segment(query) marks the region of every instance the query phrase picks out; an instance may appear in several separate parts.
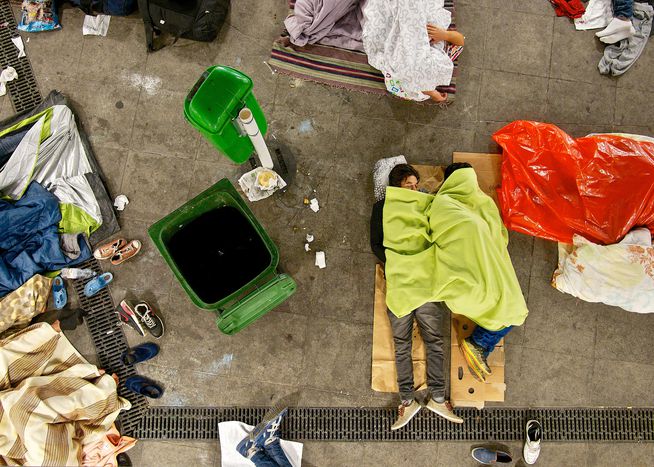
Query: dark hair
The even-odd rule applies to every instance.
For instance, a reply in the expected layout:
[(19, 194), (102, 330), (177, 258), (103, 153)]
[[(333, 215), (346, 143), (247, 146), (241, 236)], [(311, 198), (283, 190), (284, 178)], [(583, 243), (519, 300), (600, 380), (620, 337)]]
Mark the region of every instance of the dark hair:
[(472, 168), (472, 167), (469, 163), (465, 162), (456, 162), (447, 166), (444, 171), (444, 180), (448, 180), (446, 179), (455, 171), (459, 169), (466, 168)]
[(398, 164), (393, 168), (389, 174), (389, 186), (400, 187), (403, 181), (410, 176), (415, 176), (418, 181), (420, 180), (419, 174), (415, 168), (408, 164)]

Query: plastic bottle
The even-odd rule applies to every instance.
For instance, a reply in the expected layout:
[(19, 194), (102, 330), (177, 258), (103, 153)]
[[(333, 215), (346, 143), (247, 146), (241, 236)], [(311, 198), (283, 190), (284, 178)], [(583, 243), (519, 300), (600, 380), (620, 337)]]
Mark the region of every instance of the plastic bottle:
[(92, 269), (72, 268), (63, 268), (61, 271), (61, 277), (64, 279), (86, 279), (94, 276), (97, 274)]

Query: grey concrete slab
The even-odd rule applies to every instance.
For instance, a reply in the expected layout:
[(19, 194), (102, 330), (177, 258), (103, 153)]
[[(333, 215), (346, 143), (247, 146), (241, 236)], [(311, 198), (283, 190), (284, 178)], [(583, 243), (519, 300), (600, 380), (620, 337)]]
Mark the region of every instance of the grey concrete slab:
[(615, 443), (613, 444), (602, 444), (589, 446), (588, 453), (588, 465), (598, 467), (607, 467), (615, 465), (629, 465), (635, 467), (646, 467), (651, 465), (654, 454), (654, 447), (651, 443), (629, 444), (623, 444)]
[(483, 121), (510, 121), (518, 119), (529, 119), (540, 120), (544, 118), (548, 82), (547, 78), (495, 71), (486, 70), (483, 73), (478, 118)]
[[(183, 109), (186, 92), (174, 92), (161, 89), (161, 82), (154, 79), (153, 83), (147, 82), (141, 84), (141, 92), (135, 120), (131, 148), (140, 152), (149, 152), (166, 155), (172, 155), (186, 159), (194, 159), (201, 138), (200, 134), (184, 118)], [(176, 110), (171, 112), (171, 108)]]
[(368, 459), (364, 457), (364, 446), (360, 443), (332, 442), (307, 442), (303, 444), (303, 465), (310, 467), (356, 467), (364, 465), (373, 465), (368, 463)]
[(489, 15), (492, 13), (479, 2), (473, 2), (469, 4), (463, 4), (457, 2), (455, 13), (455, 17), (457, 29), (465, 36), (465, 53), (462, 53), (459, 58), (459, 64), (461, 69), (466, 69), (469, 67), (481, 67), (484, 61), (484, 55), (489, 22)]
[(100, 166), (101, 170), (105, 177), (105, 184), (109, 190), (109, 194), (114, 198), (121, 193), (122, 181), (128, 157), (128, 149), (118, 149), (97, 145), (93, 145), (93, 152)]
[(185, 443), (162, 441), (148, 441), (146, 442), (141, 442), (140, 465), (164, 465), (172, 467), (185, 467), (191, 464), (200, 467), (213, 467), (220, 445), (216, 442), (185, 442)]
[[(651, 362), (643, 363), (636, 363), (625, 361), (608, 360), (600, 357), (595, 359), (593, 363), (593, 370), (591, 382), (593, 389), (591, 401), (593, 405), (599, 405), (627, 407), (638, 406), (652, 406), (654, 402), (651, 392), (651, 388), (654, 381), (654, 366)], [(624, 382), (629, 382), (629, 384), (616, 384), (617, 381)]]
[(534, 277), (531, 281), (528, 304), (529, 314), (525, 326), (525, 347), (541, 350), (572, 354), (576, 353), (585, 358), (593, 358), (593, 351), (597, 326), (597, 314), (595, 307), (567, 294), (562, 293), (553, 288), (548, 281)]
[(373, 444), (369, 443), (364, 445), (363, 458), (367, 465), (408, 465), (425, 467), (444, 464), (439, 464), (440, 448), (440, 444), (436, 442), (421, 442), (419, 443), (404, 443), (399, 445), (396, 443), (377, 443)]
[(407, 124), (401, 121), (359, 118), (352, 115), (341, 115), (339, 119), (339, 131), (336, 143), (336, 152), (345, 160), (355, 160), (364, 167), (372, 168), (375, 161), (381, 158), (393, 156), (401, 154), (405, 147)]
[(530, 236), (512, 231), (509, 231), (509, 242), (508, 246), (509, 254), (523, 293), (527, 300), (529, 297), (531, 272), (533, 261), (532, 257), (534, 238)]
[[(605, 87), (615, 86), (619, 80), (602, 75), (598, 71), (597, 66), (603, 54), (605, 46), (595, 35), (595, 31), (577, 31), (571, 22), (563, 18), (555, 19), (552, 47), (552, 53), (550, 74), (552, 78), (590, 83)], [(576, 53), (568, 53), (573, 49)]]
[(626, 88), (622, 87), (618, 93), (617, 91), (615, 125), (634, 125), (651, 126), (654, 119), (654, 111), (652, 107), (649, 103), (654, 99), (654, 92), (650, 92), (634, 88)]
[(596, 358), (601, 359), (607, 359), (646, 364), (651, 364), (654, 358), (654, 349), (649, 345), (654, 327), (651, 317), (645, 314), (628, 312), (620, 308), (597, 304), (593, 304), (592, 308), (597, 315), (597, 327)]
[(600, 125), (613, 123), (616, 88), (611, 86), (604, 87), (598, 90), (594, 85), (585, 83), (561, 80), (550, 80), (548, 91), (548, 101), (546, 113), (546, 120), (556, 123), (571, 123), (582, 122), (586, 124)]
[(651, 90), (651, 86), (647, 85), (650, 80), (652, 67), (654, 66), (654, 51), (652, 47), (648, 47), (646, 46), (641, 55), (631, 68), (624, 74), (614, 79), (615, 79), (619, 88), (632, 89), (638, 89), (647, 91)]
[[(211, 50), (209, 44), (181, 39), (172, 46), (165, 47), (155, 53), (148, 54), (144, 72), (143, 79), (159, 82), (162, 89), (186, 94), (209, 66), (216, 64), (211, 59)], [(143, 48), (145, 51), (145, 40), (143, 39)]]
[(439, 128), (423, 125), (413, 124), (409, 124), (407, 129), (404, 153), (408, 160), (415, 163), (434, 165), (447, 165), (451, 163), (453, 152), (469, 152), (473, 151), (474, 136), (474, 129), (459, 129)]
[(305, 356), (301, 378), (303, 383), (307, 386), (349, 393), (369, 393), (371, 372), (370, 357), (372, 349), (372, 334), (370, 325), (365, 325), (329, 320), (322, 318), (313, 318), (311, 326), (307, 328), (307, 336), (304, 351)]
[(492, 10), (489, 15), (488, 20), (487, 40), (484, 57), (484, 68), (488, 69), (539, 76), (548, 76), (550, 59), (552, 51), (552, 34), (554, 23), (554, 17), (517, 12), (511, 12), (511, 28), (506, 28), (507, 14), (505, 10)]
[(193, 161), (171, 156), (150, 153), (131, 151), (126, 166), (126, 172), (123, 179), (122, 191), (130, 200), (129, 206), (123, 216), (155, 222), (183, 204), (187, 200), (192, 174)]

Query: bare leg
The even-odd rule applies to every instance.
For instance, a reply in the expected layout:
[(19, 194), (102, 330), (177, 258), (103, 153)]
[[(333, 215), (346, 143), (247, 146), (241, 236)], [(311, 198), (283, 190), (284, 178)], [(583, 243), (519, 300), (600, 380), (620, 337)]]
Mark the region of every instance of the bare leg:
[(460, 32), (456, 31), (448, 31), (429, 24), (427, 26), (427, 31), (431, 42), (436, 42), (443, 41), (448, 42), (454, 45), (463, 46), (465, 38)]

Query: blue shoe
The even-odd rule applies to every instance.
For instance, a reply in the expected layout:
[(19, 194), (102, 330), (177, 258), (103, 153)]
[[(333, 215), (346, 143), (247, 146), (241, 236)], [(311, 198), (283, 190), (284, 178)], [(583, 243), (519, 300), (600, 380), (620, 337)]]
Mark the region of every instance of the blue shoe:
[(150, 398), (157, 399), (163, 395), (163, 389), (153, 381), (148, 378), (141, 376), (130, 376), (125, 381), (125, 386), (127, 389)]
[(84, 293), (86, 297), (90, 297), (94, 295), (107, 286), (113, 279), (113, 274), (108, 272), (100, 275), (92, 279), (85, 285), (84, 289)]
[(248, 436), (239, 442), (236, 448), (239, 453), (250, 460), (256, 453), (267, 445), (278, 439), (278, 431), (282, 420), (288, 409), (285, 407), (280, 410), (274, 407), (266, 415), (262, 421), (250, 432)]
[(495, 450), (482, 447), (477, 447), (472, 450), (471, 454), (474, 460), (484, 465), (507, 464), (511, 463), (512, 459), (509, 453), (499, 450)]
[(157, 344), (148, 342), (137, 346), (123, 353), (122, 360), (125, 365), (132, 365), (149, 360), (155, 356), (159, 353), (159, 347)]
[(59, 275), (53, 279), (52, 288), (54, 303), (55, 308), (59, 310), (63, 308), (67, 302), (67, 294), (65, 285), (63, 280)]

